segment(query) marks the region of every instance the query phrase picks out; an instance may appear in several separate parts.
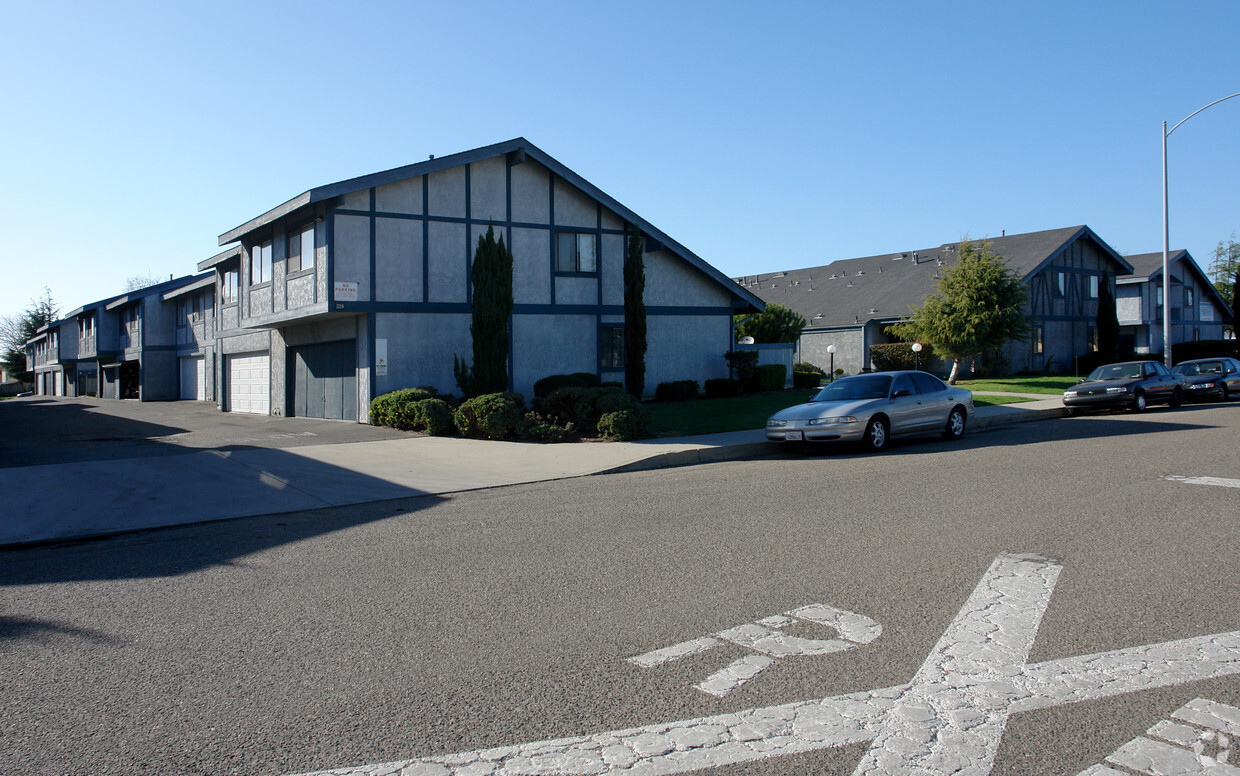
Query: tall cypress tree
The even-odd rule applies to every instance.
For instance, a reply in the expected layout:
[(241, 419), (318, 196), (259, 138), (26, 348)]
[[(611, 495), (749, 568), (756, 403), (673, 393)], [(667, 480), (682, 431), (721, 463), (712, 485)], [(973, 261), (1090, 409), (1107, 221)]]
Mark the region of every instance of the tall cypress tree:
[(506, 246), (502, 235), (497, 241), (494, 236), (493, 227), (489, 226), (485, 236), (480, 237), (471, 269), (473, 293), (471, 332), (473, 351), (473, 365), (469, 367), (453, 358), (458, 385), (465, 394), (470, 396), (507, 391), (508, 385), (507, 365), (509, 354), (508, 326), (513, 307), (513, 256)]
[(1104, 274), (1100, 280), (1098, 307), (1096, 318), (1096, 324), (1098, 336), (1098, 349), (1100, 354), (1109, 359), (1117, 358), (1119, 331), (1119, 327), (1115, 297), (1110, 288), (1110, 278), (1109, 274)]
[(623, 268), (625, 323), (624, 337), (625, 353), (625, 387), (628, 392), (639, 399), (644, 394), (645, 370), (645, 356), (647, 349), (647, 326), (644, 293), (645, 282), (643, 256), (644, 248), (640, 232), (634, 225), (629, 232), (627, 253)]

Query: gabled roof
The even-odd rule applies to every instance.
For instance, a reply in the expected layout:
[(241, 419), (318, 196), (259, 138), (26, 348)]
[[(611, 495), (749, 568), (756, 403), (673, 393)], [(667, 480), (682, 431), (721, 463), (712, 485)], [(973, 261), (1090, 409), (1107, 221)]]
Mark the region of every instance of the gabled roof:
[[(1175, 276), (1174, 265), (1179, 262), (1180, 266), (1196, 277), (1199, 284), (1221, 310), (1230, 316), (1231, 310), (1213, 284), (1187, 250), (1175, 250), (1168, 253), (1168, 264), (1172, 269), (1172, 279), (1173, 285), (1181, 283)], [(1117, 282), (1124, 285), (1157, 281), (1161, 284), (1163, 253), (1157, 252), (1125, 257), (1134, 267), (1133, 275)]]
[[(501, 143), (342, 181), (314, 188), (219, 236), (219, 246), (240, 240), (245, 236), (308, 205), (329, 200), (354, 192), (507, 154), (533, 159), (614, 212), (627, 222), (635, 225), (646, 235), (724, 286), (746, 304), (761, 309), (765, 306), (761, 299), (747, 290), (739, 287), (714, 267), (524, 138), (519, 137)], [(206, 269), (210, 262), (229, 257), (221, 255), (200, 264), (199, 269)]]
[(207, 279), (208, 275), (188, 275), (151, 286), (129, 292), (115, 298), (105, 306), (105, 310), (114, 310), (134, 301), (156, 294), (161, 294)]
[(229, 260), (240, 257), (242, 249), (238, 243), (213, 256), (198, 263), (197, 268), (200, 271), (208, 270)]
[[(751, 289), (767, 302), (785, 306), (804, 316), (810, 329), (858, 325), (870, 320), (892, 321), (907, 315), (912, 307), (922, 304), (934, 291), (941, 272), (954, 264), (958, 256), (958, 243), (943, 243), (938, 247), (836, 261), (824, 266), (738, 278), (734, 281)], [(1120, 272), (1132, 272), (1131, 265), (1087, 227), (1082, 225), (1051, 230), (976, 240), (990, 245), (1024, 281), (1053, 261), (1078, 239), (1089, 239), (1114, 260)]]
[[(1132, 276), (1118, 281), (1125, 284), (1149, 281), (1161, 275), (1163, 256), (1162, 252), (1126, 256), (1126, 258), (1133, 267)], [(1168, 264), (1173, 264), (1190, 255), (1186, 250), (1174, 250), (1169, 252)], [(1197, 264), (1193, 261), (1189, 265), (1195, 269)]]

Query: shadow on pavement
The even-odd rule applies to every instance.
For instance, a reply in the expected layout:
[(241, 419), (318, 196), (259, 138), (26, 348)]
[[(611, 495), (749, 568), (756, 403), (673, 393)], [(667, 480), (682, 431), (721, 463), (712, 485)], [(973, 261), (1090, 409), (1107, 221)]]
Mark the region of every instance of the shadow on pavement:
[[(188, 524), (97, 538), (64, 541), (42, 546), (0, 550), (0, 587), (181, 576), (214, 566), (231, 565), (254, 553), (432, 507), (441, 501), (440, 497), (426, 495), (391, 502), (359, 505), (350, 509), (319, 509), (293, 513), (264, 515), (204, 524)], [(56, 630), (60, 625), (0, 616), (0, 639)]]
[(187, 429), (152, 423), (95, 411), (90, 404), (58, 399), (26, 399), (0, 402), (0, 468), (163, 455), (180, 455), (194, 451), (174, 445), (160, 444), (159, 438), (182, 433)]

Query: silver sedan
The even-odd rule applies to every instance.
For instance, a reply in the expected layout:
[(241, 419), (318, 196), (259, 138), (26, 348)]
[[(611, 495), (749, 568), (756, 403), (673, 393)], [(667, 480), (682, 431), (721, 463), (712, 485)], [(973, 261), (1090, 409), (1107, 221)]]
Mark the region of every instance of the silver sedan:
[(866, 449), (877, 452), (884, 449), (891, 438), (939, 432), (947, 439), (961, 438), (974, 409), (972, 392), (964, 389), (951, 387), (928, 373), (917, 371), (899, 371), (857, 375), (837, 380), (824, 387), (807, 403), (781, 410), (766, 422), (767, 441), (783, 443), (816, 443), (838, 441), (859, 441)]

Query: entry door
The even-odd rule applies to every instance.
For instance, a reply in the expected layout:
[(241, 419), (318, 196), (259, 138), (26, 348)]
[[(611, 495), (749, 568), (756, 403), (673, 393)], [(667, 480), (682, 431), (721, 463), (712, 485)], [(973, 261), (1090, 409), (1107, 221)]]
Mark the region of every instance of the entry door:
[(350, 420), (357, 420), (357, 391), (356, 340), (300, 346), (290, 349), (289, 368), (289, 383), (292, 387), (292, 415), (303, 417)]
[(205, 362), (203, 357), (181, 358), (181, 375), (180, 398), (191, 400), (205, 400)]

